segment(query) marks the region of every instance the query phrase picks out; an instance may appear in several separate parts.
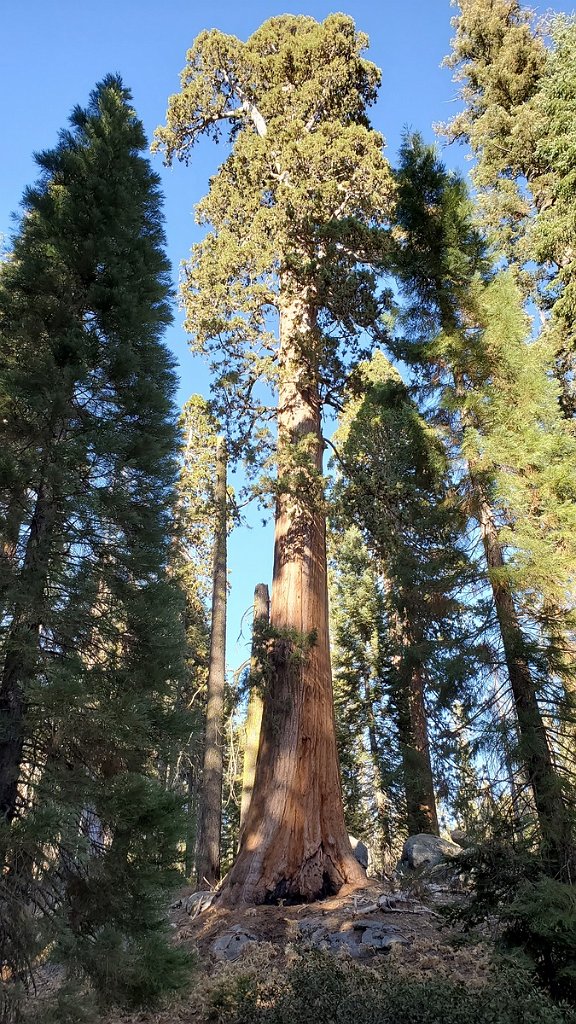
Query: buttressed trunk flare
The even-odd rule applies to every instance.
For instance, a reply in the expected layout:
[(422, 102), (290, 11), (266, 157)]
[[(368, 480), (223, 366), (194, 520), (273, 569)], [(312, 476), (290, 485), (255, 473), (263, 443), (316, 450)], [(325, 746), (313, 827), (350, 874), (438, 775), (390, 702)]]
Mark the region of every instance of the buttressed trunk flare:
[(271, 608), (271, 638), (260, 741), (253, 793), (243, 832), (239, 854), (223, 888), (222, 901), (227, 904), (276, 902), (279, 898), (306, 902), (339, 891), (345, 885), (365, 885), (365, 874), (353, 855), (345, 826), (336, 746), (329, 647), (326, 547), (322, 481), (323, 440), (321, 435), (319, 391), (313, 356), (316, 325), (313, 305), (295, 293), (282, 304), (280, 316), (280, 377), (278, 411), (278, 441), (279, 493), (276, 510), (274, 569)]

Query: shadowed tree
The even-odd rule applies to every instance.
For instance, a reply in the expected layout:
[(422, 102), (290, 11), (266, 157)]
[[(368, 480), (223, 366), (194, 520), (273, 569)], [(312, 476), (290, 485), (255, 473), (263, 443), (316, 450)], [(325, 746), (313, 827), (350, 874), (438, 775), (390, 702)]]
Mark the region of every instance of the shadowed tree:
[(166, 127), (158, 129), (156, 142), (168, 159), (187, 159), (201, 134), (217, 138), (228, 128), (231, 148), (197, 211), (199, 220), (211, 226), (204, 240), (193, 248), (183, 289), (188, 327), (197, 349), (209, 354), (216, 377), (214, 390), (231, 439), (253, 454), (266, 447), (257, 419), (264, 410), (258, 380), (277, 388), (276, 499), (275, 557), (271, 603), (272, 636), (260, 747), (253, 794), (236, 863), (228, 877), (223, 896), (229, 902), (314, 898), (362, 880), (362, 872), (353, 856), (344, 824), (335, 742), (328, 635), (325, 528), (323, 497), (321, 416), (324, 403), (335, 401), (345, 378), (344, 352), (353, 357), (362, 328), (381, 333), (388, 296), (378, 292), (374, 270), (382, 268), (388, 239), (381, 227), (389, 216), (393, 191), (380, 136), (370, 128), (366, 111), (375, 98), (380, 72), (360, 55), (367, 42), (345, 15), (330, 15), (321, 25), (310, 17), (282, 16), (268, 20), (246, 43), (218, 31), (202, 32), (188, 53), (180, 92), (169, 101)]
[(253, 793), (255, 772), (262, 720), (263, 704), (261, 689), (263, 668), (261, 647), (268, 631), (270, 602), (267, 584), (257, 584), (254, 593), (253, 630), (249, 685), (250, 689), (245, 726), (241, 803), (240, 810), (240, 831), (243, 828)]
[(200, 798), (197, 861), (197, 880), (200, 887), (213, 886), (220, 878), (220, 843), (223, 770), (223, 744), (222, 733), (224, 713), (226, 671), (227, 549), (227, 459), (224, 439), (220, 437), (216, 440), (214, 499), (215, 504), (211, 627), (204, 739), (203, 768)]
[(540, 632), (540, 612), (548, 598), (556, 604), (572, 600), (574, 554), (574, 439), (558, 405), (558, 387), (550, 374), (551, 360), (547, 344), (527, 343), (529, 328), (518, 291), (509, 272), (491, 273), (483, 240), (474, 225), (471, 206), (462, 180), (447, 173), (430, 148), (413, 136), (402, 146), (398, 209), (401, 244), (398, 259), (399, 273), (405, 287), (407, 336), (398, 349), (418, 369), (429, 393), (438, 399), (442, 417), (468, 469), (468, 502), (478, 526), (519, 729), (519, 755), (533, 790), (544, 850), (552, 869), (570, 874), (574, 856), (571, 812), (558, 774), (540, 703), (542, 650), (539, 657), (532, 638)]
[(12, 563), (0, 631), (0, 973), (3, 982), (23, 982), (35, 971), (37, 954), (53, 952), (75, 978), (87, 974), (104, 998), (137, 999), (176, 983), (181, 970), (163, 937), (161, 894), (174, 880), (181, 824), (177, 799), (165, 792), (157, 772), (181, 734), (174, 701), (183, 672), (182, 602), (167, 567), (172, 544), (178, 442), (173, 361), (161, 338), (172, 318), (170, 268), (166, 255), (159, 180), (146, 157), (147, 139), (120, 78), (109, 75), (93, 90), (86, 108), (76, 107), (56, 146), (38, 156), (40, 180), (24, 194), (23, 214), (11, 256), (0, 276), (0, 375), (2, 396), (0, 502)]
[(408, 831), (439, 833), (430, 750), (428, 717), (433, 691), (444, 691), (444, 702), (459, 693), (473, 655), (465, 639), (466, 608), (460, 595), (473, 573), (463, 548), (463, 519), (449, 481), (447, 455), (437, 434), (418, 412), (401, 378), (382, 353), (377, 351), (370, 360), (359, 368), (358, 380), (351, 379), (351, 388), (335, 438), (339, 473), (335, 489), (335, 521), (341, 525), (357, 525), (380, 570), (386, 613), (385, 667), (381, 670), (388, 691), (391, 714), (399, 744), (406, 801)]

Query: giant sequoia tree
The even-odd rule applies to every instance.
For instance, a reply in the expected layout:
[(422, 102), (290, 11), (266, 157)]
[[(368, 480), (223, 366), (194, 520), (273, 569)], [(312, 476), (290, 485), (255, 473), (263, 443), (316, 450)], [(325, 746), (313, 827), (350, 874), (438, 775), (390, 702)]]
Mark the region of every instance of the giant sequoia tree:
[(228, 128), (231, 149), (198, 209), (199, 220), (211, 226), (204, 240), (193, 248), (183, 292), (189, 329), (197, 349), (211, 355), (220, 405), (245, 443), (262, 444), (255, 426), (262, 379), (278, 389), (276, 523), (269, 674), (253, 797), (245, 824), (239, 856), (227, 882), (225, 899), (261, 902), (286, 897), (310, 899), (362, 880), (344, 826), (334, 733), (328, 631), (321, 422), (322, 406), (339, 392), (345, 373), (343, 354), (354, 352), (362, 328), (381, 330), (386, 297), (378, 294), (373, 267), (381, 267), (387, 240), (381, 228), (390, 210), (392, 187), (380, 136), (370, 128), (366, 111), (375, 98), (380, 72), (360, 55), (367, 42), (347, 16), (331, 15), (321, 24), (308, 17), (283, 16), (269, 20), (245, 43), (216, 31), (202, 33), (188, 53), (180, 93), (170, 99), (166, 127), (157, 130), (157, 143), (168, 159), (188, 160), (195, 142), (204, 134), (217, 138)]

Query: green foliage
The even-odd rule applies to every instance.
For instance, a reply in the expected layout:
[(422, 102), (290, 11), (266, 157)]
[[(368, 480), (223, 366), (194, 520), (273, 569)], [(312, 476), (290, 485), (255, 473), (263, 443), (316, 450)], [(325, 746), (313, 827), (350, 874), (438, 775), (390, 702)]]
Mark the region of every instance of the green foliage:
[(468, 143), (476, 159), (473, 176), (485, 222), (495, 234), (498, 246), (516, 262), (524, 263), (528, 257), (524, 249), (519, 262), (514, 252), (533, 210), (533, 198), (523, 185), (523, 178), (531, 179), (539, 168), (535, 163), (537, 128), (531, 101), (537, 92), (547, 59), (543, 37), (533, 30), (530, 11), (515, 0), (462, 0), (458, 5), (460, 12), (453, 20), (455, 31), (451, 52), (444, 63), (456, 71), (455, 80), (460, 83), (460, 97), (464, 102), (464, 109), (442, 130), (449, 138)]
[(525, 294), (531, 294), (543, 311), (544, 331), (555, 353), (555, 373), (562, 390), (561, 403), (565, 416), (574, 416), (574, 221), (573, 214), (575, 153), (573, 129), (576, 80), (573, 19), (560, 14), (534, 26), (531, 11), (514, 0), (463, 0), (454, 22), (456, 33), (446, 65), (455, 68), (464, 108), (443, 131), (451, 138), (468, 142), (476, 159), (472, 173), (483, 217), (499, 254), (505, 256)]
[[(394, 732), (395, 754), (388, 757), (387, 788), (394, 787), (392, 765), (401, 755), (405, 787), (410, 790), (408, 827), (412, 831), (430, 831), (431, 824), (416, 821), (410, 807), (431, 802), (421, 791), (417, 800), (412, 787), (425, 786), (429, 795), (433, 791), (427, 752), (425, 710), (417, 724), (414, 685), (424, 691), (428, 713), (438, 724), (456, 699), (466, 702), (466, 679), (475, 671), (476, 649), (467, 637), (473, 608), (469, 588), (476, 574), (465, 550), (463, 509), (449, 478), (446, 452), (439, 434), (423, 419), (400, 377), (380, 352), (375, 352), (370, 363), (361, 364), (351, 381), (351, 390), (335, 440), (339, 468), (333, 515), (335, 564), (350, 557), (339, 528), (354, 526), (358, 551), (366, 543), (369, 565), (363, 569), (380, 580), (370, 602), (362, 603), (363, 592), (353, 581), (349, 598), (340, 591), (335, 601), (345, 599), (345, 607), (334, 612), (339, 642), (348, 658), (355, 657), (350, 674), (359, 680), (356, 633), (363, 631), (364, 650), (372, 661), (373, 691), (380, 734)], [(342, 614), (347, 615), (346, 623), (338, 624)], [(372, 630), (366, 623), (372, 612)]]
[[(180, 591), (168, 568), (172, 543), (178, 434), (173, 398), (176, 386), (172, 359), (160, 338), (171, 317), (171, 284), (165, 251), (158, 180), (144, 154), (146, 139), (121, 80), (111, 75), (96, 87), (86, 109), (76, 108), (56, 147), (38, 156), (42, 177), (24, 196), (24, 212), (11, 257), (0, 275), (0, 374), (3, 397), (0, 502), (5, 571), (0, 589), (3, 612), (0, 635), (2, 657), (0, 746), (6, 815), (2, 828), (2, 903), (14, 913), (0, 937), (5, 973), (24, 985), (36, 969), (35, 954), (55, 947), (65, 951), (67, 964), (106, 988), (106, 971), (97, 964), (103, 930), (113, 945), (130, 951), (126, 990), (154, 988), (157, 980), (137, 977), (150, 971), (149, 935), (158, 957), (172, 955), (158, 928), (163, 893), (173, 882), (183, 824), (178, 800), (166, 795), (158, 777), (188, 723), (176, 705), (184, 668), (183, 604)], [(9, 545), (17, 506), (16, 545)], [(22, 783), (13, 801), (8, 781)]]
[(398, 752), (390, 734), (390, 710), (386, 697), (385, 676), (388, 645), (386, 605), (377, 564), (365, 544), (359, 528), (329, 530), (330, 623), (332, 643), (333, 686), (338, 749), (346, 822), (349, 833), (367, 843), (373, 854), (372, 870), (383, 870), (391, 867), (391, 845), (402, 802)]
[(564, 998), (574, 1003), (576, 996), (576, 897), (573, 886), (548, 876), (542, 858), (534, 851), (534, 845), (513, 835), (507, 835), (500, 829), (492, 839), (468, 850), (460, 857), (465, 870), (469, 870), (473, 888), (473, 901), (456, 913), (459, 918), (472, 925), (491, 919), (500, 925), (499, 946), (514, 953), (517, 962), (524, 960), (556, 998)]
[[(360, 55), (368, 42), (345, 14), (333, 14), (320, 24), (310, 17), (287, 15), (269, 19), (245, 43), (215, 30), (202, 33), (188, 52), (181, 92), (170, 98), (166, 126), (158, 129), (155, 145), (164, 151), (167, 161), (190, 159), (193, 147), (202, 134), (218, 137), (226, 131), (232, 147), (196, 212), (199, 222), (211, 226), (203, 241), (194, 246), (183, 287), (187, 326), (195, 348), (210, 357), (219, 414), (231, 435), (260, 467), (270, 450), (271, 438), (266, 439), (266, 392), (257, 383), (275, 387), (283, 375), (293, 379), (294, 369), (278, 365), (277, 315), (294, 297), (313, 296), (314, 328), (310, 331), (296, 329), (300, 366), (297, 374), (321, 380), (323, 395), (336, 396), (345, 379), (344, 358), (358, 348), (360, 329), (382, 332), (389, 296), (378, 286), (377, 273), (385, 260), (389, 241), (383, 228), (391, 214), (393, 189), (389, 167), (382, 154), (382, 137), (369, 127), (366, 110), (375, 99), (380, 72)], [(302, 457), (295, 446), (294, 464)]]
[(185, 950), (176, 948), (169, 943), (166, 927), (158, 923), (156, 931), (149, 931), (144, 935), (127, 938), (111, 925), (104, 924), (94, 936), (82, 936), (79, 940), (75, 939), (71, 949), (67, 950), (65, 938), (61, 939), (54, 952), (55, 958), (64, 960), (71, 970), (80, 969), (88, 975), (100, 997), (101, 1004), (114, 1004), (125, 1007), (144, 1006), (153, 1008), (165, 993), (184, 990), (190, 982), (191, 959)]
[(367, 1024), (461, 1024), (570, 1024), (575, 1020), (574, 1012), (568, 1008), (555, 1006), (545, 994), (537, 990), (523, 971), (517, 969), (498, 972), (483, 986), (475, 988), (443, 979), (426, 978), (425, 982), (404, 977), (395, 969), (371, 970), (340, 962), (332, 956), (309, 952), (305, 958), (298, 958), (284, 979), (275, 978), (275, 983), (247, 974), (236, 976), (227, 986), (224, 982), (212, 997), (213, 1018), (221, 1024), (305, 1024), (312, 1018), (320, 1024), (351, 1024), (354, 1020)]

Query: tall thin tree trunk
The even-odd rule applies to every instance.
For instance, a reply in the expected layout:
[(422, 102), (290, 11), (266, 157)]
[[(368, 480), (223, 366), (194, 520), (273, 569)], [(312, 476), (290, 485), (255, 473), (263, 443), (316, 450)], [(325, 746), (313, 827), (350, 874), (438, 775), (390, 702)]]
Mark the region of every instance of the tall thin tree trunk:
[(219, 437), (217, 446), (215, 491), (216, 513), (210, 654), (209, 662), (203, 767), (198, 826), (199, 831), (196, 868), (199, 887), (212, 887), (220, 878), (220, 846), (223, 761), (222, 726), (224, 710), (225, 682), (227, 577), (227, 460), (224, 440)]
[(311, 301), (293, 285), (289, 296), (285, 293), (280, 315), (280, 374), (278, 420), (278, 473), (284, 486), (277, 500), (271, 626), (275, 633), (270, 652), (271, 666), (267, 683), (253, 796), (246, 818), (239, 854), (223, 888), (223, 902), (232, 905), (241, 902), (253, 903), (276, 902), (280, 897), (305, 902), (336, 891), (346, 884), (362, 884), (366, 877), (352, 852), (345, 825), (336, 746), (329, 644), (325, 517), (323, 504), (321, 414), (316, 366), (312, 355), (318, 333)]
[(370, 751), (373, 769), (373, 791), (378, 821), (380, 825), (381, 837), (381, 859), (384, 870), (388, 871), (392, 866), (392, 824), (390, 818), (390, 801), (387, 790), (385, 774), (373, 706), (373, 697), (369, 683), (366, 681), (364, 694), (367, 720)]
[(428, 732), (424, 698), (424, 672), (422, 664), (418, 660), (404, 667), (406, 674), (399, 702), (398, 719), (398, 726), (407, 812), (407, 826), (410, 834), (428, 833), (438, 835), (439, 829), (435, 799)]
[(184, 860), (185, 878), (190, 879), (194, 869), (194, 857), (196, 846), (197, 818), (197, 780), (196, 773), (191, 765), (189, 765), (186, 774), (186, 830)]
[[(406, 610), (403, 616), (396, 614), (394, 628), (401, 649), (397, 661), (398, 683), (396, 695), (398, 736), (401, 756), (407, 815), (407, 826), (410, 834), (426, 833), (438, 836), (439, 832), (425, 703), (425, 669), (421, 659), (415, 650), (423, 641), (420, 627), (413, 621), (409, 621)], [(404, 598), (406, 606), (418, 608), (418, 601), (412, 602), (409, 596)]]
[(546, 730), (537, 699), (535, 684), (525, 654), (525, 643), (510, 586), (504, 574), (505, 562), (491, 505), (481, 481), (471, 468), (470, 474), (485, 555), (489, 570), (490, 581), (517, 718), (520, 739), (519, 753), (533, 791), (544, 851), (552, 869), (566, 876), (572, 869), (574, 856), (570, 816), (565, 803), (559, 778), (555, 770)]
[(263, 709), (262, 690), (262, 667), (259, 649), (259, 627), (269, 622), (269, 592), (267, 584), (257, 584), (254, 593), (253, 632), (250, 689), (245, 728), (242, 786), (239, 827), (241, 836), (253, 791), (256, 765), (260, 736)]
[(39, 636), (43, 613), (45, 592), (48, 576), (54, 521), (54, 500), (52, 490), (44, 474), (39, 485), (28, 537), (20, 579), (20, 597), (15, 607), (6, 640), (4, 664), (0, 686), (0, 818), (4, 817), (9, 822), (14, 818), (17, 808), (18, 784), (22, 765), (25, 739), (25, 719), (27, 700), (27, 686), (36, 671), (39, 651)]
[(14, 488), (9, 500), (4, 521), (4, 526), (0, 543), (0, 615), (4, 615), (7, 610), (7, 597), (12, 583), (18, 547), (18, 542), (24, 516), (25, 500), (24, 489)]

